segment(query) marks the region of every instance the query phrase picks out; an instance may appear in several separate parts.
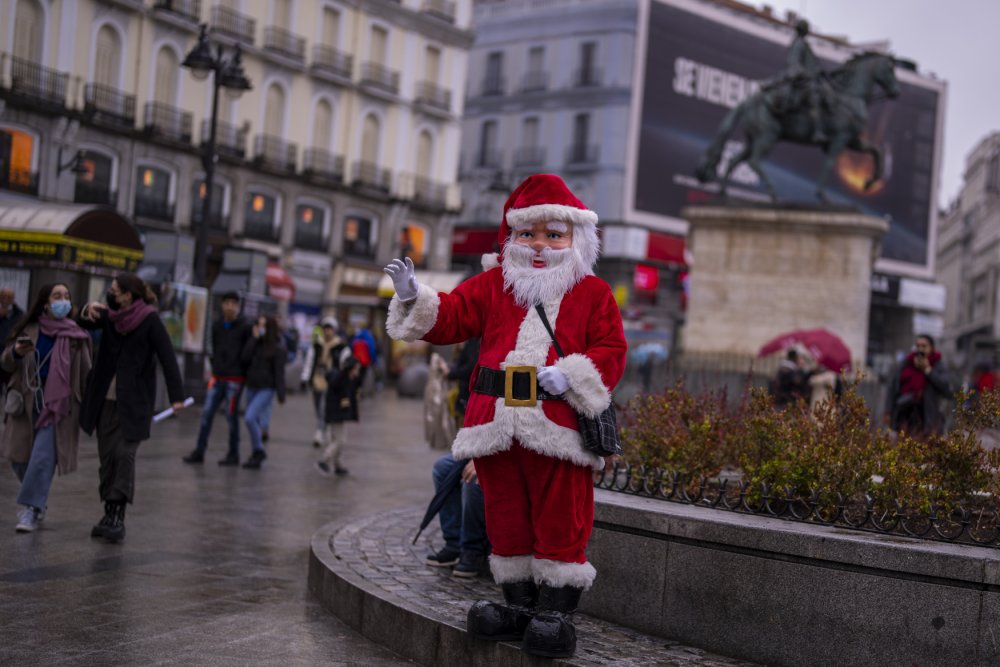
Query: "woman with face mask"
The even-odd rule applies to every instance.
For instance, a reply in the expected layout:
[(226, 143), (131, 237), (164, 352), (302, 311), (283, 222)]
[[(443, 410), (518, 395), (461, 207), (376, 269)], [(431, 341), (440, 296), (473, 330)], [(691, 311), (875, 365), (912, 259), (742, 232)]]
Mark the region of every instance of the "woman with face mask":
[(0, 356), (0, 367), (11, 374), (4, 406), (5, 427), (0, 445), (21, 482), (17, 503), (23, 506), (16, 525), (16, 532), (33, 532), (44, 518), (54, 473), (67, 474), (77, 469), (80, 403), (86, 378), (91, 366), (91, 338), (71, 319), (73, 312), (69, 287), (61, 282), (42, 286), (27, 314), (13, 327)]
[(106, 303), (92, 302), (85, 307), (78, 322), (86, 329), (101, 329), (102, 336), (92, 375), (88, 383), (81, 408), (80, 426), (89, 436), (96, 428), (100, 463), (100, 494), (106, 512), (90, 533), (92, 537), (118, 542), (125, 537), (125, 505), (133, 501), (136, 452), (141, 441), (149, 438), (156, 391), (156, 360), (162, 368), (168, 395), (176, 413), (183, 408), (183, 383), (169, 336), (154, 306), (155, 298), (143, 280), (134, 274), (122, 273), (113, 280), (106, 296)]

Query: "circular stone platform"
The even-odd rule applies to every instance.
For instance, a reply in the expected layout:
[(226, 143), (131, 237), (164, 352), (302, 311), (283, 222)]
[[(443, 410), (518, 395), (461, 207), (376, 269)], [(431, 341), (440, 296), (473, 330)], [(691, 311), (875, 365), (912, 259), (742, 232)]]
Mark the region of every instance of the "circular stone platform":
[(424, 564), (425, 555), (444, 546), (436, 519), (415, 546), (411, 542), (424, 512), (410, 508), (327, 524), (313, 535), (309, 567), (309, 588), (330, 611), (365, 636), (408, 658), (425, 665), (535, 665), (550, 664), (595, 665), (673, 665), (689, 667), (728, 667), (751, 664), (718, 656), (662, 638), (647, 635), (582, 614), (575, 615), (579, 641), (576, 656), (569, 660), (543, 660), (524, 655), (516, 643), (479, 641), (468, 638), (465, 632), (466, 613), (474, 599), (501, 599), (501, 592), (488, 576), (468, 580), (452, 577), (450, 568), (433, 568)]

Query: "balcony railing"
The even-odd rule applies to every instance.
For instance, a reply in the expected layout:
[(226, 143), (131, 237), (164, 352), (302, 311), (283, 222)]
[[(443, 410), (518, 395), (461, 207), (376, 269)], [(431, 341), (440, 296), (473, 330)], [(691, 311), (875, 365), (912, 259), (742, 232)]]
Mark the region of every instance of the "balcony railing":
[(137, 195), (134, 203), (135, 205), (134, 216), (169, 222), (174, 222), (174, 204), (163, 198), (145, 197)]
[(296, 159), (298, 151), (297, 145), (277, 137), (262, 134), (255, 137), (254, 146), (254, 161), (258, 164), (273, 169), (294, 173), (296, 169)]
[(77, 180), (75, 185), (74, 200), (75, 203), (113, 206), (116, 204), (116, 193), (111, 190), (110, 184), (90, 183), (81, 180)]
[(505, 90), (506, 85), (504, 76), (499, 74), (487, 74), (482, 81), (481, 95), (486, 96), (490, 96), (503, 95)]
[(422, 7), (422, 11), (437, 18), (453, 23), (455, 19), (455, 3), (448, 0), (423, 0)]
[[(217, 231), (224, 231), (228, 230), (229, 222), (229, 214), (220, 210), (210, 212), (208, 222), (208, 228)], [(193, 230), (202, 222), (202, 213), (203, 199), (196, 197), (192, 200), (191, 217), (191, 224)], [(222, 202), (213, 199), (213, 208), (218, 205), (221, 210)]]
[(156, 0), (153, 6), (154, 9), (165, 11), (198, 23), (201, 19), (201, 0)]
[(286, 30), (281, 28), (272, 26), (265, 28), (264, 35), (264, 49), (275, 52), (292, 59), (303, 62), (305, 57), (305, 39)]
[(114, 87), (95, 83), (87, 83), (85, 89), (84, 112), (94, 119), (129, 127), (135, 125), (135, 96), (124, 93)]
[(322, 149), (314, 148), (304, 150), (303, 163), (303, 172), (306, 177), (321, 180), (341, 183), (344, 175), (344, 157)]
[(351, 55), (323, 45), (315, 45), (312, 50), (312, 58), (311, 67), (315, 70), (332, 74), (347, 79), (351, 79), (353, 68), (353, 60)]
[(601, 85), (602, 79), (602, 72), (599, 68), (591, 67), (586, 68), (579, 68), (574, 72), (573, 85), (576, 87), (597, 87)]
[(500, 150), (494, 149), (483, 149), (476, 153), (473, 166), (475, 168), (484, 168), (499, 169), (502, 162), (502, 154)]
[(595, 144), (573, 144), (567, 150), (565, 164), (568, 166), (587, 166), (594, 165), (598, 162), (599, 147)]
[(244, 237), (263, 241), (272, 242), (278, 241), (278, 230), (272, 222), (262, 221), (247, 221), (244, 231)]
[(439, 109), (446, 112), (450, 111), (451, 105), (451, 92), (431, 82), (419, 82), (417, 86), (416, 101), (431, 107)]
[(66, 91), (69, 75), (47, 68), (28, 60), (17, 57), (11, 57), (11, 82), (10, 89), (12, 93), (31, 101), (63, 107), (66, 100)]
[(533, 70), (525, 73), (522, 82), (522, 92), (538, 92), (546, 90), (549, 84), (549, 72), (542, 70)]
[(545, 164), (546, 156), (546, 151), (545, 147), (532, 146), (518, 148), (514, 151), (513, 162), (515, 167), (524, 167), (541, 166)]
[(254, 43), (256, 20), (224, 6), (218, 5), (212, 8), (211, 17), (211, 26), (214, 31), (228, 36), (238, 41), (250, 44)]
[(294, 244), (297, 248), (322, 252), (327, 249), (327, 241), (324, 236), (322, 228), (317, 226), (316, 230), (300, 227), (297, 228), (295, 233)]
[(414, 186), (414, 202), (430, 208), (445, 208), (447, 201), (447, 193), (448, 189), (447, 185), (435, 182), (429, 179), (419, 176), (415, 176), (413, 180)]
[(36, 196), (38, 195), (38, 173), (12, 168), (7, 171), (0, 172), (0, 190), (6, 190)]
[(393, 94), (397, 94), (399, 89), (399, 73), (389, 69), (379, 63), (371, 62), (362, 63), (361, 76), (361, 83)]
[(388, 192), (390, 187), (391, 175), (390, 170), (381, 168), (375, 164), (363, 161), (354, 162), (353, 171), (353, 183), (356, 185), (367, 187)]
[(193, 118), (191, 113), (183, 111), (173, 106), (157, 102), (150, 102), (145, 105), (144, 114), (144, 126), (147, 133), (182, 143), (190, 143), (192, 139)]
[[(245, 159), (248, 130), (244, 128), (239, 128), (227, 122), (219, 121), (217, 125), (216, 152), (221, 155), (240, 160)], [(210, 129), (210, 121), (206, 119), (201, 122), (201, 140), (202, 146), (208, 142)]]

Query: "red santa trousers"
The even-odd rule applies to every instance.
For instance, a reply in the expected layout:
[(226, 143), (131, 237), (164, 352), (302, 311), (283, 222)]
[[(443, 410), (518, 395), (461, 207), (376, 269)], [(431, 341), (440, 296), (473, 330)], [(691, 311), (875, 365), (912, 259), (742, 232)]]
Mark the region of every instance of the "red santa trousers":
[[(530, 577), (524, 575), (533, 571), (535, 581), (552, 585), (576, 585), (589, 588), (593, 575), (582, 573), (581, 567), (591, 574), (594, 570), (587, 562), (585, 550), (592, 531), (594, 514), (592, 469), (564, 460), (544, 455), (528, 449), (515, 440), (509, 450), (475, 459), (475, 467), (484, 496), (487, 533), (493, 548), (493, 570), (499, 584)], [(504, 574), (497, 569), (497, 559), (525, 562)], [(535, 563), (518, 557), (533, 557)]]

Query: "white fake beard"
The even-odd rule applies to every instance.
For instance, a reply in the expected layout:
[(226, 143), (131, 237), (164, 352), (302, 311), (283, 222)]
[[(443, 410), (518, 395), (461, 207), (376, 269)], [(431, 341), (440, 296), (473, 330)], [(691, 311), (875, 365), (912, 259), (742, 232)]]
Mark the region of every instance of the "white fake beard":
[(538, 255), (528, 246), (510, 242), (505, 245), (502, 266), (505, 291), (511, 291), (517, 304), (526, 308), (532, 308), (536, 305), (548, 303), (559, 299), (588, 274), (589, 270), (579, 252), (573, 247), (560, 250), (544, 248), (539, 255), (546, 265), (543, 269), (534, 267), (533, 262)]

